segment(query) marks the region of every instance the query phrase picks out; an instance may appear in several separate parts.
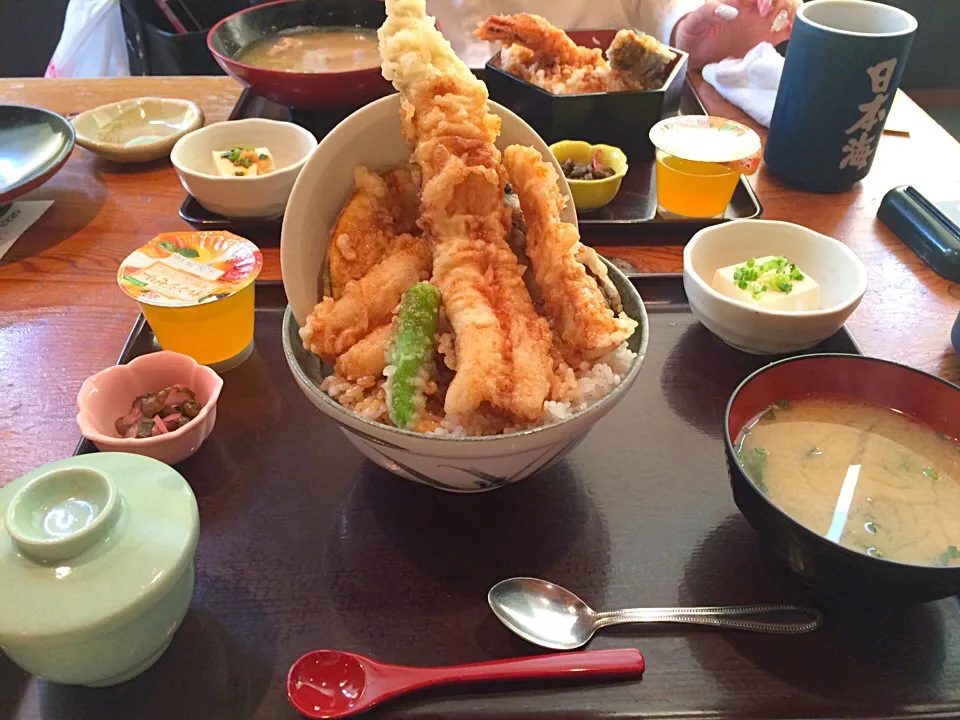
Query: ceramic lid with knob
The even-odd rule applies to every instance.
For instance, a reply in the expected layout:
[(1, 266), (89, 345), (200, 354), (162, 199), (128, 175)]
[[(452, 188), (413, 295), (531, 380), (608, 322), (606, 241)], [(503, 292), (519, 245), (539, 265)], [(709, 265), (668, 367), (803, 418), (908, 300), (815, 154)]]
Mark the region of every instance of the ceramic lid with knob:
[(81, 631), (118, 627), (135, 618), (170, 590), (192, 562), (200, 528), (196, 498), (184, 478), (173, 468), (150, 458), (128, 453), (96, 453), (62, 460), (37, 469), (0, 489), (0, 625), (0, 646), (14, 638), (19, 645)]

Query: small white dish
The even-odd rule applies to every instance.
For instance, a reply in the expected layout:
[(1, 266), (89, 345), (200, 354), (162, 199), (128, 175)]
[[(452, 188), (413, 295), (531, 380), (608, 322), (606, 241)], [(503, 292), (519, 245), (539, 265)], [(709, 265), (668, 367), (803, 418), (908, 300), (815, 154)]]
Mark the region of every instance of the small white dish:
[[(760, 220), (740, 220), (706, 228), (697, 233), (684, 248), (684, 287), (692, 312), (705, 327), (729, 345), (751, 354), (766, 355), (790, 353), (813, 347), (836, 333), (860, 303), (867, 286), (866, 268), (858, 257), (840, 241), (792, 223)], [(711, 287), (715, 271), (720, 268), (768, 255), (785, 256), (820, 285), (820, 309), (805, 311), (777, 311), (742, 304), (719, 293)]]
[[(172, 149), (170, 157), (184, 188), (207, 210), (230, 218), (277, 217), (283, 214), (293, 186), (305, 162), (317, 145), (317, 141), (309, 131), (293, 123), (261, 119), (245, 119), (212, 124), (188, 134), (181, 138)], [(226, 177), (219, 175), (213, 160), (213, 151), (228, 150), (236, 146), (247, 147), (267, 147), (273, 155), (275, 169), (267, 174), (248, 177)]]
[(201, 127), (204, 121), (203, 113), (196, 103), (181, 99), (141, 97), (101, 106), (77, 115), (72, 121), (76, 134), (76, 144), (109, 160), (120, 163), (140, 163), (154, 160), (167, 156), (174, 145), (184, 135)]

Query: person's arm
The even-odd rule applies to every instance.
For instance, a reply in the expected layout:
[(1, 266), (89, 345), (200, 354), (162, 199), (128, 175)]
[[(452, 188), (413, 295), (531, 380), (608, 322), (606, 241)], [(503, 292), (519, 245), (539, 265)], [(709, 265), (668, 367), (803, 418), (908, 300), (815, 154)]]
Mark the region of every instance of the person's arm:
[(671, 45), (690, 54), (690, 68), (699, 69), (705, 65), (731, 57), (740, 58), (760, 43), (767, 42), (775, 45), (789, 38), (795, 13), (800, 4), (800, 0), (703, 0), (696, 8), (676, 18), (687, 6), (678, 5), (691, 0), (671, 0), (671, 11), (674, 4), (678, 4), (677, 11), (667, 18), (674, 22), (671, 29)]
[(703, 6), (705, 0), (671, 0), (667, 7), (659, 29), (661, 42), (671, 45), (675, 44), (675, 31), (678, 24), (684, 17)]

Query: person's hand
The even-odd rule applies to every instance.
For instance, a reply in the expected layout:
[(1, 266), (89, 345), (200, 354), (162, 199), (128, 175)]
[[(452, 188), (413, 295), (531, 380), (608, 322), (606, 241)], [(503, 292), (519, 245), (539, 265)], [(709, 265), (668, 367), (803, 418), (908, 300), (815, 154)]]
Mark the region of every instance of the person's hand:
[(751, 49), (763, 41), (776, 45), (789, 38), (795, 14), (802, 0), (706, 0), (703, 6), (683, 17), (678, 23), (674, 32), (673, 46), (690, 54), (690, 67), (697, 70), (707, 64), (731, 57), (741, 58)]

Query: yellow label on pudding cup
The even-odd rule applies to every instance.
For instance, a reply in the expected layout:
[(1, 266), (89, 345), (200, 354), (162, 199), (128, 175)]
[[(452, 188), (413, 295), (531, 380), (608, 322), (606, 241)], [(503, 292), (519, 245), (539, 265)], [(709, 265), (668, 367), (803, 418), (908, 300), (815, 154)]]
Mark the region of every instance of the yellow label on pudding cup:
[(177, 232), (161, 234), (127, 257), (118, 270), (118, 283), (123, 291), (138, 302), (161, 347), (189, 355), (202, 364), (217, 364), (236, 358), (252, 347), (254, 311), (254, 282), (262, 267), (262, 253), (252, 242), (228, 232)]
[(159, 260), (144, 268), (123, 276), (123, 280), (142, 288), (153, 291), (157, 294), (173, 302), (182, 302), (186, 304), (197, 304), (201, 298), (215, 296), (218, 287), (216, 283), (205, 280), (194, 274), (178, 269), (174, 264)]

